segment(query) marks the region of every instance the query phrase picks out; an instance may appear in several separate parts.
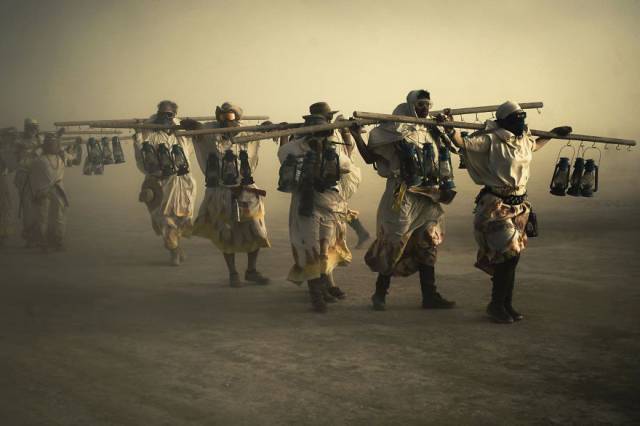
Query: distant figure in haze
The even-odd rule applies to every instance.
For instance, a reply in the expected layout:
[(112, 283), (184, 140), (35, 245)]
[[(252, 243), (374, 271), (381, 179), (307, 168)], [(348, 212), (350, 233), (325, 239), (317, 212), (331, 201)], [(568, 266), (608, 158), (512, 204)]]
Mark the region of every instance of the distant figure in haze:
[(0, 133), (0, 248), (4, 245), (5, 240), (14, 232), (13, 226), (14, 204), (10, 188), (10, 181), (12, 173), (15, 172), (17, 165), (17, 157), (16, 144), (17, 132), (14, 127), (3, 129)]
[[(164, 245), (170, 254), (170, 265), (178, 266), (186, 259), (181, 243), (181, 238), (190, 236), (196, 195), (196, 183), (190, 172), (190, 161), (193, 151), (192, 141), (189, 137), (176, 136), (172, 128), (154, 130), (137, 130), (134, 136), (134, 149), (137, 167), (145, 176), (138, 199), (146, 205), (151, 217), (152, 229), (163, 238)], [(162, 100), (157, 107), (157, 112), (146, 123), (165, 125), (169, 127), (180, 124), (176, 117), (178, 105), (170, 100)]]
[(17, 188), (19, 197), (19, 206), (18, 213), (22, 220), (22, 236), (26, 243), (27, 248), (38, 246), (38, 231), (37, 214), (33, 207), (32, 202), (34, 195), (29, 179), (32, 164), (41, 152), (42, 139), (39, 133), (39, 124), (35, 119), (29, 118), (25, 118), (24, 123), (23, 131), (19, 134), (16, 141), (17, 157), (18, 164), (14, 179), (14, 183)]
[[(229, 273), (229, 283), (231, 287), (242, 287), (243, 283), (236, 268), (236, 253), (247, 253), (248, 263), (243, 280), (262, 285), (268, 284), (270, 280), (256, 268), (260, 249), (270, 247), (265, 220), (265, 207), (264, 200), (266, 192), (258, 188), (253, 179), (253, 175), (258, 165), (260, 141), (237, 144), (232, 143), (231, 134), (224, 133), (196, 136), (195, 141), (195, 149), (199, 164), (206, 179), (206, 191), (195, 222), (194, 235), (209, 239), (223, 254)], [(203, 128), (209, 129), (238, 127), (243, 114), (242, 107), (226, 102), (216, 108), (216, 121), (202, 124), (194, 120), (186, 119), (181, 122), (183, 128), (193, 130)], [(236, 137), (244, 133), (235, 133)]]
[[(436, 175), (425, 170), (424, 164), (436, 164), (442, 151), (448, 151), (450, 143), (439, 127), (419, 124), (397, 123), (389, 122), (380, 125), (371, 131), (367, 148), (371, 156), (368, 162), (375, 164), (378, 174), (386, 180), (386, 188), (379, 203), (377, 215), (377, 236), (365, 255), (365, 261), (371, 270), (378, 273), (372, 300), (374, 310), (386, 310), (386, 298), (393, 276), (409, 276), (419, 272), (423, 309), (444, 309), (454, 307), (455, 302), (447, 300), (438, 293), (435, 283), (435, 267), (438, 246), (444, 241), (444, 211), (440, 202), (451, 202), (454, 192), (439, 185), (437, 165), (432, 168)], [(430, 93), (425, 90), (413, 90), (407, 95), (406, 101), (395, 108), (392, 114), (424, 118), (428, 118), (431, 105)], [(359, 138), (358, 133), (351, 131), (354, 137)], [(358, 145), (364, 145), (363, 140), (358, 140)]]
[[(477, 196), (474, 221), (475, 237), (478, 246), (477, 261), (475, 266), (492, 276), (492, 288), (491, 301), (487, 307), (487, 313), (492, 320), (498, 323), (512, 323), (523, 319), (523, 315), (514, 309), (512, 304), (516, 269), (520, 256), (527, 244), (527, 234), (525, 230), (530, 217), (531, 205), (527, 200), (527, 184), (530, 174), (530, 163), (534, 152), (542, 148), (550, 139), (540, 138), (534, 139), (525, 124), (526, 114), (517, 103), (507, 101), (500, 106), (496, 112), (496, 121), (487, 120), (485, 129), (464, 138), (458, 130), (452, 128), (447, 132), (455, 145), (461, 148), (469, 174), (475, 183), (484, 186)], [(571, 127), (556, 127), (550, 131), (564, 137), (571, 132)]]
[(69, 205), (68, 199), (63, 183), (65, 168), (74, 165), (80, 165), (82, 150), (77, 145), (69, 144), (65, 150), (61, 149), (59, 134), (46, 134), (42, 147), (42, 154), (32, 161), (29, 177), (31, 189), (33, 195), (32, 204), (36, 217), (36, 240), (38, 245), (45, 252), (51, 249), (59, 251), (64, 250), (64, 240), (66, 229), (66, 210)]
[[(295, 137), (279, 147), (278, 156), (281, 163), (279, 190), (292, 193), (289, 217), (289, 234), (294, 263), (288, 275), (288, 280), (298, 284), (307, 283), (313, 310), (320, 313), (327, 312), (327, 302), (333, 302), (344, 297), (344, 292), (334, 284), (333, 271), (337, 266), (346, 266), (352, 261), (352, 255), (347, 245), (347, 217), (349, 213), (347, 201), (358, 187), (361, 179), (360, 172), (351, 160), (349, 148), (344, 145), (339, 131), (329, 130)], [(305, 125), (320, 125), (330, 123), (335, 113), (324, 101), (311, 105), (309, 115), (304, 116)]]

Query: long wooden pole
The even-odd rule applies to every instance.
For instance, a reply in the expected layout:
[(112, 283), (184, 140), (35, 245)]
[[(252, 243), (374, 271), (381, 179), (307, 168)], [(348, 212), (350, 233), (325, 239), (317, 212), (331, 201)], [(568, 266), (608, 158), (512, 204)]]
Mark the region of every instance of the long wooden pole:
[(273, 124), (267, 125), (245, 126), (218, 128), (203, 129), (184, 131), (177, 131), (175, 136), (193, 136), (217, 134), (229, 134), (253, 131), (263, 131), (282, 130), (294, 128), (298, 128), (304, 126), (304, 123), (288, 123), (286, 124)]
[[(479, 130), (484, 130), (485, 125), (481, 123), (471, 123), (454, 121), (440, 122), (436, 120), (405, 116), (375, 113), (355, 111), (353, 115), (357, 118), (371, 120), (381, 122), (399, 122), (419, 124)], [(560, 136), (547, 131), (535, 130), (530, 130), (533, 136), (545, 138), (564, 140), (572, 140), (597, 143), (631, 146), (636, 146), (636, 140), (621, 139), (605, 137), (578, 134), (572, 133), (566, 136)]]
[[(132, 118), (130, 119), (124, 119), (104, 120), (106, 119), (96, 120), (70, 121), (64, 121), (54, 122), (54, 125), (58, 127), (75, 126), (84, 126), (101, 127), (99, 125), (115, 123), (122, 125), (131, 124), (138, 124), (143, 123), (149, 120), (149, 118)], [(242, 117), (242, 120), (246, 121), (253, 120), (267, 120), (270, 118), (265, 115), (247, 115)], [(216, 121), (216, 116), (199, 116), (197, 117), (182, 117), (185, 118), (190, 118), (197, 121)]]
[[(65, 130), (63, 134), (66, 135), (119, 135), (124, 133), (118, 130), (107, 131), (105, 130)], [(57, 130), (51, 130), (49, 131), (40, 131), (40, 133), (57, 133)]]
[(244, 143), (258, 140), (278, 138), (286, 136), (299, 135), (338, 129), (351, 127), (356, 122), (361, 125), (377, 124), (376, 120), (341, 120), (336, 122), (327, 124), (306, 126), (296, 128), (250, 135), (238, 137), (233, 139), (233, 143)]
[[(497, 111), (500, 105), (487, 105), (489, 106), (471, 107), (463, 108), (449, 109), (450, 115), (456, 115), (473, 114), (493, 112)], [(523, 102), (517, 104), (523, 109), (536, 109), (543, 108), (544, 105), (543, 102)], [(434, 110), (429, 113), (434, 114), (444, 113), (446, 110)]]

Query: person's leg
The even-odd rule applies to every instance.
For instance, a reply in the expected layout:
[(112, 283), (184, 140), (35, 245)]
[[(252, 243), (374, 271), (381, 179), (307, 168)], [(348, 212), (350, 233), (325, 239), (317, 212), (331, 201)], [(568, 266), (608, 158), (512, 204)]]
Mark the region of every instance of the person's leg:
[(49, 195), (38, 199), (37, 202), (33, 202), (30, 206), (29, 216), (31, 216), (30, 225), (29, 222), (25, 222), (25, 226), (30, 226), (32, 231), (28, 231), (28, 242), (31, 241), (35, 242), (45, 253), (48, 249), (48, 233), (51, 201)]
[(327, 305), (323, 294), (324, 280), (321, 278), (316, 278), (318, 279), (309, 280), (308, 285), (311, 303), (314, 311), (319, 313), (323, 313), (327, 312)]
[(370, 238), (370, 234), (363, 225), (359, 219), (359, 218), (355, 217), (347, 223), (356, 233), (358, 237), (358, 241), (356, 245), (357, 249), (363, 248), (366, 243)]
[(231, 287), (242, 287), (242, 283), (239, 277), (239, 275), (236, 269), (235, 258), (235, 253), (225, 253), (223, 254), (229, 274), (229, 282)]
[(55, 250), (60, 251), (64, 249), (64, 238), (66, 231), (66, 207), (62, 198), (56, 195), (57, 196), (52, 196), (49, 214), (49, 239)]
[(425, 309), (449, 309), (455, 306), (455, 301), (449, 301), (444, 298), (437, 292), (437, 288), (435, 284), (435, 267), (432, 265), (420, 265), (419, 269), (420, 283), (422, 295), (422, 307)]
[(245, 280), (251, 282), (262, 285), (268, 284), (270, 280), (262, 274), (257, 270), (257, 264), (259, 253), (259, 249), (256, 249), (255, 251), (248, 253), (247, 257), (248, 259), (248, 263), (247, 270), (245, 274)]
[(487, 307), (487, 313), (494, 322), (501, 323), (513, 323), (513, 318), (505, 308), (505, 306), (510, 284), (511, 268), (515, 268), (514, 257), (501, 263), (495, 265), (495, 270), (492, 279), (492, 286), (491, 301)]
[(341, 300), (346, 298), (346, 293), (339, 288), (336, 284), (332, 272), (327, 274), (326, 275), (326, 284), (328, 293), (333, 297)]
[(382, 311), (386, 309), (386, 296), (390, 287), (391, 275), (384, 275), (380, 273), (377, 278), (375, 292), (371, 298), (373, 305), (373, 309), (378, 311)]
[(513, 300), (513, 293), (515, 284), (515, 280), (517, 265), (519, 261), (519, 255), (514, 257), (511, 264), (509, 269), (508, 282), (508, 288), (507, 295), (505, 301), (505, 307), (506, 311), (510, 314), (514, 321), (521, 321), (525, 317), (519, 312), (515, 310), (512, 304)]

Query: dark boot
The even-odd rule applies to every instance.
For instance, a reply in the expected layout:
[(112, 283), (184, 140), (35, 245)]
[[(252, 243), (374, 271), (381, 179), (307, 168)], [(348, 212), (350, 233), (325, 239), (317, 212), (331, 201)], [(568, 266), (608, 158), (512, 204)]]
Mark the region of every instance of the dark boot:
[(388, 292), (390, 285), (391, 276), (387, 275), (379, 274), (377, 278), (376, 284), (376, 288), (375, 292), (371, 298), (373, 305), (373, 309), (377, 311), (384, 311), (386, 308), (386, 296)]
[(510, 265), (508, 277), (508, 289), (504, 304), (506, 311), (510, 314), (514, 321), (519, 321), (524, 319), (523, 315), (514, 309), (513, 305), (512, 307), (513, 294), (515, 283), (516, 268), (519, 260), (519, 255), (510, 260)]
[(323, 294), (323, 289), (324, 283), (322, 279), (316, 279), (308, 281), (308, 285), (312, 308), (315, 312), (322, 313), (327, 313), (327, 305), (324, 299)]
[(327, 290), (330, 295), (337, 299), (342, 300), (346, 298), (346, 293), (339, 288), (336, 284), (333, 277), (332, 273), (326, 275), (327, 280), (328, 284)]
[(513, 318), (505, 308), (506, 300), (509, 288), (509, 277), (510, 275), (508, 262), (504, 262), (496, 265), (492, 281), (493, 282), (492, 289), (491, 301), (488, 305), (486, 311), (489, 316), (494, 322), (506, 324), (509, 323), (513, 323)]
[(356, 249), (363, 248), (366, 243), (370, 238), (370, 234), (364, 227), (358, 218), (355, 218), (348, 222), (349, 226), (355, 231), (358, 237), (358, 241), (356, 245)]
[(427, 309), (450, 309), (455, 306), (455, 302), (444, 299), (437, 291), (435, 284), (435, 270), (434, 266), (425, 265), (421, 265), (419, 270), (421, 290), (422, 292), (422, 308)]
[(331, 283), (330, 281), (326, 275), (322, 275), (320, 279), (322, 280), (322, 290), (323, 300), (327, 303), (335, 303), (337, 302), (337, 298), (332, 295), (331, 290)]

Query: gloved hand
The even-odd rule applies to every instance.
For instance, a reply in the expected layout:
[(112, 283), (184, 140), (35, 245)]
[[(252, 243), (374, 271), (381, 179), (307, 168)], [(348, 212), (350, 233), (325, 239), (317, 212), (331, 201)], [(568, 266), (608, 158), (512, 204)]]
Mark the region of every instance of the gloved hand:
[(550, 132), (562, 137), (569, 135), (572, 131), (572, 127), (568, 126), (561, 126), (559, 127), (553, 128)]
[(191, 119), (189, 118), (185, 118), (180, 121), (180, 124), (183, 129), (188, 130), (197, 130), (202, 128), (203, 124), (196, 120)]

